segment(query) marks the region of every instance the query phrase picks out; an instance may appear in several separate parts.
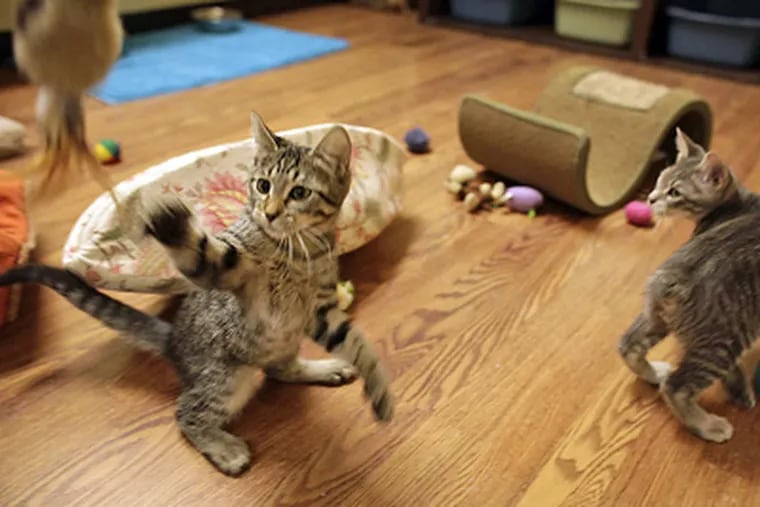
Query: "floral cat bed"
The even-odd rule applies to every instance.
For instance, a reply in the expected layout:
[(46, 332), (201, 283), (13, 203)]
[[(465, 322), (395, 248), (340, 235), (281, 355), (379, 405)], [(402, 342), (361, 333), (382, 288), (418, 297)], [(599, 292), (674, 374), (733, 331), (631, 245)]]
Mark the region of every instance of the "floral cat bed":
[[(113, 201), (108, 194), (102, 194), (80, 217), (73, 228), (64, 247), (63, 265), (82, 276), (92, 285), (104, 289), (136, 292), (173, 293), (187, 292), (192, 286), (173, 266), (161, 246), (151, 238), (136, 234), (137, 224), (120, 224)], [(148, 185), (160, 185), (163, 190), (177, 192), (194, 207), (207, 229), (217, 232), (234, 222), (247, 201), (247, 174), (257, 147), (251, 139), (189, 153), (166, 161), (120, 183), (115, 189), (128, 217), (137, 217), (140, 189)], [(402, 168), (407, 157), (403, 148), (396, 140), (382, 132), (364, 127), (343, 125), (349, 133), (353, 144), (351, 167), (353, 178), (351, 188), (341, 210), (337, 225), (337, 250), (339, 254), (357, 249), (376, 237), (397, 215), (401, 208)], [(322, 124), (277, 133), (282, 137), (307, 146), (315, 146), (333, 124)]]

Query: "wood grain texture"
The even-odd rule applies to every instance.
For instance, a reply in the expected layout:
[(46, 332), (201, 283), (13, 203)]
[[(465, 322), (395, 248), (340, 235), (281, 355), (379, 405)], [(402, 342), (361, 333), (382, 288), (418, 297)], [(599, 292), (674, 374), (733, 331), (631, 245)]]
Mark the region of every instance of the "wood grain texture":
[[(367, 332), (388, 364), (398, 402), (397, 419), (386, 428), (375, 423), (357, 385), (334, 389), (267, 383), (232, 429), (251, 442), (256, 462), (239, 480), (216, 473), (181, 437), (172, 418), (179, 382), (167, 362), (136, 350), (48, 290), (27, 288), (19, 321), (0, 332), (0, 503), (4, 505), (346, 505), (351, 506), (758, 505), (758, 411), (744, 412), (724, 403), (720, 391), (709, 392), (706, 403), (733, 421), (737, 435), (726, 445), (706, 444), (689, 435), (676, 423), (653, 389), (634, 380), (617, 356), (616, 341), (639, 310), (644, 280), (691, 232), (687, 223), (667, 222), (651, 230), (631, 228), (620, 212), (592, 219), (551, 201), (536, 219), (500, 212), (469, 215), (443, 191), (441, 183), (454, 164), (468, 162), (457, 139), (457, 109), (463, 93), (481, 93), (516, 107), (530, 108), (560, 64), (598, 64), (648, 80), (691, 88), (709, 99), (717, 116), (714, 146), (752, 189), (760, 190), (760, 88), (708, 77), (420, 25), (413, 18), (338, 4), (265, 18), (278, 26), (349, 38), (350, 50), (270, 72), (178, 94), (110, 107), (88, 100), (87, 109), (91, 138), (112, 137), (121, 141), (125, 160), (112, 171), (121, 180), (172, 155), (248, 136), (248, 111), (256, 108), (275, 130), (334, 120), (379, 127), (400, 138), (411, 126), (422, 125), (432, 136), (433, 153), (412, 158), (405, 170), (406, 197), (404, 214), (375, 241), (342, 259), (343, 274), (357, 285), (356, 322)], [(59, 265), (61, 247), (74, 220), (100, 192), (93, 182), (72, 189), (63, 200), (41, 203), (32, 213), (39, 233), (38, 260)], [(34, 90), (4, 74), (0, 79), (0, 112), (32, 126)], [(158, 313), (166, 303), (162, 297), (114, 294), (144, 310)], [(658, 357), (678, 357), (670, 339), (652, 352)], [(27, 162), (26, 158), (2, 163), (9, 169)]]

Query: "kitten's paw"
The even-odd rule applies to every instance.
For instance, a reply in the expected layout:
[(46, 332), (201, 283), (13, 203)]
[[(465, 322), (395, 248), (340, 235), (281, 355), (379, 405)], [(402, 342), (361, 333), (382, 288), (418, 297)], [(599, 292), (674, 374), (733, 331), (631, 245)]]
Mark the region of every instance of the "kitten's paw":
[(644, 380), (651, 384), (659, 386), (663, 384), (672, 370), (673, 368), (670, 363), (662, 361), (652, 361), (648, 363), (652, 369), (642, 376)]
[(721, 443), (728, 441), (733, 435), (733, 428), (729, 421), (722, 417), (712, 414), (708, 414), (701, 426), (692, 428), (695, 433), (702, 438), (710, 442)]
[(204, 456), (219, 470), (227, 475), (235, 477), (240, 475), (250, 468), (251, 464), (251, 453), (250, 448), (246, 441), (241, 438), (226, 432), (221, 432), (201, 450)]
[(332, 386), (339, 386), (352, 383), (358, 377), (358, 371), (354, 366), (346, 361), (338, 359), (331, 359), (330, 362), (323, 365), (324, 371), (321, 376), (321, 383)]
[(339, 386), (351, 383), (357, 378), (358, 373), (355, 367), (348, 362), (337, 358), (313, 360), (300, 359), (284, 368), (276, 368), (267, 370), (267, 375), (279, 381), (284, 382), (314, 384), (330, 386)]
[(155, 190), (142, 193), (142, 205), (140, 211), (140, 215), (145, 227), (145, 232), (156, 238), (161, 243), (169, 247), (178, 247), (183, 245), (187, 242), (192, 231), (192, 225), (194, 214), (190, 207), (177, 195), (170, 193), (162, 194)]

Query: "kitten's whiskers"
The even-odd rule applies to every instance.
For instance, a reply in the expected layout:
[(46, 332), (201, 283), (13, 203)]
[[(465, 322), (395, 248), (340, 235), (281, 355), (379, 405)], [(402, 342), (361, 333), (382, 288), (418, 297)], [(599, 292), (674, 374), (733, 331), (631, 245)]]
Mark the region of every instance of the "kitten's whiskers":
[(292, 236), (288, 234), (287, 238), (288, 242), (288, 264), (289, 268), (292, 264), (293, 258), (293, 251)]
[(312, 272), (311, 269), (311, 261), (309, 252), (303, 239), (300, 233), (296, 230), (295, 234), (303, 251), (306, 258), (307, 264), (307, 272), (310, 277)]
[(307, 240), (309, 240), (316, 244), (319, 247), (323, 248), (328, 255), (331, 260), (333, 259), (333, 250), (331, 245), (329, 241), (321, 234), (319, 234), (309, 229), (305, 229), (307, 230), (302, 231), (305, 235)]

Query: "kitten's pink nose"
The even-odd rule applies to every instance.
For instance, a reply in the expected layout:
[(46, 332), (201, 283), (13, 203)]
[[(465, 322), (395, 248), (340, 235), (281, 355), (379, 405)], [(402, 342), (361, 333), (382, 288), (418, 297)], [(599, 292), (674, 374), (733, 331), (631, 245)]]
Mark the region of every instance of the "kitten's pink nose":
[(652, 193), (648, 195), (647, 201), (649, 205), (653, 205), (654, 204), (656, 200), (656, 196)]

